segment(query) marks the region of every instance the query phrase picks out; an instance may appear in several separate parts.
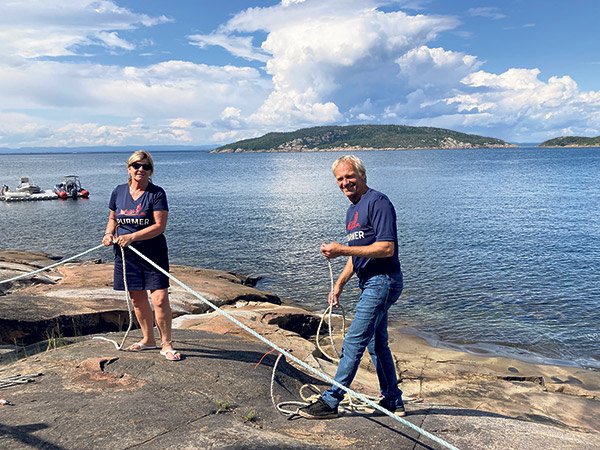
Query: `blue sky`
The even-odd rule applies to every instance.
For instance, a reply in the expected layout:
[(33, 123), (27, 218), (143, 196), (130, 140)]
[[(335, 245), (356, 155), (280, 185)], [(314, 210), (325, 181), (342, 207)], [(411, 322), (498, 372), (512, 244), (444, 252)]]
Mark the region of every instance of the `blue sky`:
[(600, 136), (600, 34), (597, 30), (598, 8), (593, 0), (559, 1), (523, 0), (486, 1), (408, 0), (288, 0), (277, 1), (117, 0), (30, 0), (26, 2), (0, 0), (0, 147), (115, 145), (196, 145), (225, 143), (266, 133), (327, 124), (398, 124), (441, 127), (519, 142), (538, 142), (561, 135)]

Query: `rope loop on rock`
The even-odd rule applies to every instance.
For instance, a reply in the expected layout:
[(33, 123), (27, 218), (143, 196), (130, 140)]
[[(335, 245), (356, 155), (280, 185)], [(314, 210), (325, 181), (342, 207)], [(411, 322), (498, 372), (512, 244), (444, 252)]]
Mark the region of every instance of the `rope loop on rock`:
[[(311, 384), (305, 384), (300, 387), (300, 396), (303, 401), (285, 401), (277, 403), (275, 400), (274, 389), (275, 378), (278, 364), (283, 356), (280, 352), (273, 367), (270, 386), (270, 391), (272, 403), (277, 411), (291, 419), (299, 414), (299, 409), (317, 400), (321, 396), (321, 391), (315, 386)], [(353, 401), (351, 396), (346, 396), (338, 405), (341, 409), (347, 411), (372, 412), (368, 404)], [(364, 396), (375, 403), (379, 399), (371, 396)], [(284, 408), (289, 405), (297, 407), (292, 410)], [(310, 394), (305, 394), (305, 390), (310, 390)], [(271, 349), (267, 354), (273, 351)]]
[[(321, 316), (321, 319), (318, 326), (316, 334), (316, 345), (320, 352), (327, 358), (335, 362), (339, 362), (340, 354), (335, 346), (332, 331), (332, 325), (333, 305), (330, 303), (325, 311)], [(331, 345), (335, 354), (335, 357), (327, 353), (320, 345), (320, 333), (325, 317), (328, 319), (328, 334)], [(330, 277), (330, 283), (331, 287), (330, 292), (330, 298), (333, 298), (334, 286), (334, 280), (332, 267), (330, 259), (327, 259)], [(342, 325), (342, 337), (344, 337), (346, 332), (346, 324), (345, 311), (341, 303), (337, 305), (341, 309)]]

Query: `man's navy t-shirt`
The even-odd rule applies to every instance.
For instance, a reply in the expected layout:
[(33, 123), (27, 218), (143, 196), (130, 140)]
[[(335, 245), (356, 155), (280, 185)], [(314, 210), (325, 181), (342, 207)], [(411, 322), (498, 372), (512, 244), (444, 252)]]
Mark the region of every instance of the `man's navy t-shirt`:
[[(117, 235), (129, 234), (140, 230), (154, 224), (154, 211), (168, 211), (168, 206), (166, 194), (162, 188), (151, 183), (149, 183), (144, 193), (136, 200), (131, 197), (128, 184), (119, 185), (113, 190), (108, 207), (115, 212), (115, 217), (117, 224)], [(148, 240), (137, 241), (131, 244), (142, 253), (162, 266), (159, 261), (168, 260), (167, 246), (165, 236), (161, 233), (160, 235)]]
[(347, 212), (346, 218), (347, 242), (349, 246), (366, 246), (379, 241), (394, 243), (394, 256), (386, 258), (374, 258), (352, 257), (354, 273), (361, 279), (365, 279), (375, 275), (384, 274), (396, 274), (402, 272), (398, 256), (398, 241), (397, 234), (396, 213), (393, 205), (386, 195), (369, 188), (356, 204), (351, 204)]

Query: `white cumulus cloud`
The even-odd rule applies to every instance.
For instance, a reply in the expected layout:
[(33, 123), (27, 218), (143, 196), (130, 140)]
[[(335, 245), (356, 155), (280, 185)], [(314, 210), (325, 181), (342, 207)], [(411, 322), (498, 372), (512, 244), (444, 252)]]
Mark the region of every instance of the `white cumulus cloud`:
[[(463, 128), (487, 131), (492, 135), (505, 127), (511, 129), (511, 138), (517, 141), (543, 140), (563, 134), (567, 130), (572, 134), (580, 134), (585, 135), (597, 133), (600, 128), (600, 92), (581, 92), (573, 79), (569, 76), (551, 77), (546, 82), (539, 78), (540, 73), (538, 69), (512, 69), (498, 75), (482, 71), (475, 72), (463, 78), (464, 92), (438, 101), (452, 107), (451, 111), (429, 118), (428, 122), (436, 126), (455, 128)], [(417, 124), (424, 124), (421, 119)]]
[(16, 56), (30, 58), (44, 56), (56, 57), (76, 54), (78, 46), (91, 45), (99, 43), (106, 46), (130, 50), (135, 46), (118, 37), (118, 31), (131, 29), (142, 26), (151, 26), (170, 21), (166, 16), (153, 17), (143, 14), (134, 13), (127, 9), (118, 6), (115, 1), (103, 0), (65, 0), (59, 2), (55, 0), (29, 0), (25, 2), (4, 2), (0, 18), (0, 59), (8, 58)]
[[(142, 117), (156, 128), (180, 130), (150, 134), (147, 130), (149, 140), (156, 143), (158, 135), (165, 139), (165, 143), (184, 141), (188, 142), (206, 135), (202, 123), (210, 123), (225, 108), (232, 104), (245, 105), (250, 109), (258, 107), (268, 93), (269, 83), (262, 78), (256, 69), (230, 66), (218, 67), (179, 61), (170, 61), (144, 67), (124, 67), (52, 62), (35, 60), (8, 67), (0, 65), (0, 96), (3, 100), (2, 109), (29, 111), (13, 119), (21, 124), (13, 129), (26, 128), (36, 120), (44, 123), (43, 129), (56, 121), (71, 120), (75, 125), (59, 126), (54, 135), (57, 146), (69, 141), (70, 145), (93, 145), (85, 132), (77, 133), (81, 128), (79, 117), (111, 116), (110, 122), (126, 121), (130, 118)], [(103, 142), (119, 145), (144, 141), (143, 135), (128, 126), (107, 125), (102, 133), (88, 133)], [(0, 145), (24, 146), (21, 132), (12, 133), (4, 132)], [(180, 132), (185, 119), (193, 127), (185, 133)], [(51, 115), (55, 119), (40, 121), (39, 116)], [(77, 144), (74, 136), (81, 136), (81, 142)], [(67, 136), (63, 139), (57, 138), (61, 133)], [(40, 145), (49, 145), (45, 139)], [(174, 123), (171, 117), (179, 117)]]
[(456, 26), (456, 19), (444, 17), (410, 16), (400, 11), (385, 13), (377, 9), (377, 3), (369, 0), (333, 0), (329, 2), (308, 0), (301, 2), (290, 2), (270, 8), (251, 8), (237, 15), (219, 29), (233, 37), (243, 33), (266, 31), (267, 37), (260, 47), (271, 56), (266, 64), (266, 71), (272, 78), (273, 90), (262, 106), (249, 117), (249, 122), (262, 126), (296, 127), (302, 125), (330, 123), (344, 120), (345, 112), (368, 98), (377, 104), (387, 100), (390, 86), (398, 86), (397, 96), (405, 92), (399, 81), (398, 66), (394, 61), (406, 52), (435, 38), (437, 34)]
[(476, 57), (458, 52), (448, 51), (441, 48), (429, 48), (426, 46), (420, 46), (409, 51), (396, 60), (400, 68), (401, 74), (405, 76), (408, 84), (414, 87), (431, 87), (456, 86), (459, 81), (483, 64)]

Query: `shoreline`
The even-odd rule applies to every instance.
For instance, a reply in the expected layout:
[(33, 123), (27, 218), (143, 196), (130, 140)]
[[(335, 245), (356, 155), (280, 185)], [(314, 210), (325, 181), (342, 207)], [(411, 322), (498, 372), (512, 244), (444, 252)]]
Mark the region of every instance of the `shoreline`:
[[(364, 152), (374, 163), (382, 190), (404, 205), (400, 227), (404, 229), (403, 256), (407, 274), (405, 297), (411, 309), (393, 307), (397, 319), (437, 333), (452, 344), (468, 346), (478, 341), (512, 343), (551, 358), (588, 366), (594, 365), (582, 360), (598, 353), (594, 338), (599, 326), (590, 323), (597, 298), (594, 283), (598, 278), (591, 267), (578, 269), (577, 261), (595, 261), (597, 246), (590, 240), (595, 222), (589, 215), (590, 198), (585, 193), (586, 179), (576, 174), (594, 175), (596, 171), (584, 169), (598, 159), (598, 151), (569, 153), (563, 152), (545, 156), (533, 149), (452, 152)], [(209, 214), (202, 222), (226, 239), (201, 239), (202, 232), (193, 226), (197, 208), (182, 208), (172, 215), (167, 235), (172, 258), (182, 263), (264, 275), (266, 285), (283, 295), (296, 296), (301, 302), (319, 303), (321, 291), (327, 291), (327, 268), (314, 245), (321, 235), (335, 240), (342, 237), (339, 218), (345, 213), (338, 189), (324, 172), (334, 153), (250, 156), (253, 169), (270, 181), (268, 191), (249, 177), (225, 190), (236, 194), (227, 197), (226, 216)], [(97, 195), (86, 203), (19, 205), (5, 209), (9, 232), (9, 244), (67, 255), (95, 245), (96, 238), (89, 242), (78, 230), (90, 230), (95, 237), (103, 232), (96, 218), (107, 209), (104, 200), (113, 184), (88, 177)], [(210, 189), (211, 180), (229, 180), (228, 172), (218, 167), (244, 163), (233, 156), (213, 159), (207, 154), (164, 155), (163, 179), (178, 180), (186, 172), (184, 160), (198, 167), (206, 165), (211, 175), (196, 180), (207, 188), (207, 203), (221, 204), (225, 191)], [(302, 180), (315, 189), (297, 196), (281, 179), (279, 169), (287, 171), (287, 157), (307, 168), (310, 177)], [(573, 187), (572, 206), (583, 213), (564, 217), (588, 233), (575, 233), (558, 219), (565, 213), (552, 208), (553, 200), (564, 199), (564, 185)], [(65, 231), (48, 240), (44, 223), (34, 221), (42, 208)], [(44, 157), (23, 157), (22, 165), (40, 160), (53, 173), (61, 173), (65, 158)], [(110, 156), (81, 156), (72, 159), (76, 166), (88, 167), (121, 159)], [(202, 210), (202, 202), (178, 188), (172, 190), (173, 202), (184, 206), (191, 202)], [(499, 302), (494, 321), (488, 325), (488, 301)], [(553, 174), (555, 182), (536, 185), (535, 181), (546, 174)], [(9, 158), (6, 173), (14, 172), (20, 158)], [(269, 219), (269, 233), (260, 232), (263, 212)], [(438, 226), (453, 222), (461, 226), (446, 228), (446, 233), (434, 233)], [(490, 262), (502, 263), (505, 271), (497, 277)], [(515, 185), (505, 175), (515, 172), (523, 175)], [(461, 200), (459, 188), (468, 187), (468, 199)], [(296, 255), (304, 257), (298, 271), (293, 262)], [(543, 284), (543, 273), (561, 274), (565, 276), (553, 276)], [(461, 329), (443, 318), (452, 315)], [(467, 249), (472, 249), (464, 263), (460, 258)], [(32, 223), (32, 227), (19, 228), (20, 223)], [(520, 231), (516, 224), (527, 224), (527, 228)], [(456, 295), (452, 282), (459, 288), (461, 296)], [(277, 254), (269, 252), (275, 242)], [(515, 206), (502, 211), (502, 204)], [(503, 224), (504, 214), (512, 220)], [(533, 214), (538, 208), (545, 214)], [(454, 218), (452, 210), (461, 211)], [(394, 181), (396, 173), (403, 175)]]
[[(275, 354), (265, 354), (265, 346), (244, 336), (216, 327), (216, 319), (207, 325), (218, 332), (192, 329), (178, 331), (184, 358), (180, 363), (166, 362), (156, 350), (135, 353), (117, 352), (105, 342), (89, 339), (23, 359), (0, 368), (3, 377), (33, 373), (32, 382), (20, 383), (4, 391), (12, 406), (6, 409), (3, 442), (6, 449), (22, 449), (25, 442), (40, 448), (90, 448), (115, 447), (115, 436), (119, 437), (119, 448), (216, 448), (365, 449), (396, 448), (404, 450), (419, 448), (438, 448), (419, 431), (407, 429), (406, 425), (414, 425), (461, 449), (502, 450), (509, 448), (532, 450), (543, 448), (580, 449), (600, 449), (598, 401), (572, 392), (573, 384), (563, 376), (562, 392), (544, 388), (536, 375), (524, 374), (505, 376), (484, 372), (480, 364), (468, 366), (455, 359), (451, 353), (433, 354), (414, 373), (402, 371), (407, 414), (400, 424), (369, 410), (341, 408), (339, 418), (317, 422), (282, 416), (273, 403), (300, 400), (308, 401), (305, 385), (310, 384), (320, 390), (328, 388), (327, 384), (301, 372), (284, 360), (273, 370), (279, 360)], [(362, 367), (351, 387), (367, 396), (377, 385)], [(241, 307), (232, 307), (237, 317), (253, 320)], [(153, 411), (165, 420), (150, 420), (139, 411)], [(271, 327), (273, 335), (285, 340), (286, 334)], [(470, 370), (470, 379), (460, 375), (457, 368)], [(435, 376), (441, 369), (446, 372), (442, 379)], [(131, 339), (139, 339), (140, 333), (136, 331)], [(319, 360), (326, 369), (331, 369), (324, 360)], [(269, 388), (269, 379), (278, 381)]]
[(325, 148), (282, 148), (260, 149), (253, 150), (238, 148), (234, 149), (214, 150), (208, 152), (212, 154), (267, 153), (306, 153), (329, 152), (365, 151), (386, 151), (433, 150), (469, 150), (492, 149), (504, 149), (521, 148), (521, 146), (514, 144), (506, 145), (474, 146), (420, 147), (401, 147), (379, 148), (352, 146), (348, 146)]
[[(424, 331), (412, 326), (399, 325), (399, 331), (402, 333), (413, 335), (424, 340), (431, 346), (435, 348), (445, 349), (458, 351), (470, 354), (475, 356), (488, 357), (492, 356), (517, 360), (529, 364), (538, 364), (550, 366), (557, 366), (573, 368), (578, 368), (587, 370), (600, 371), (600, 362), (592, 359), (580, 360), (575, 361), (573, 360), (549, 357), (524, 348), (512, 345), (492, 344), (483, 342), (463, 343), (458, 343), (442, 339), (433, 332)], [(392, 327), (398, 327), (398, 325), (394, 325), (394, 321), (390, 321)]]
[[(528, 364), (538, 364), (548, 366), (558, 366), (568, 368), (575, 368), (600, 372), (600, 361), (596, 361), (590, 358), (585, 360), (586, 363), (565, 359), (549, 357), (529, 350), (525, 348), (510, 345), (492, 344), (483, 342), (463, 343), (455, 342), (442, 339), (434, 332), (421, 330), (415, 325), (410, 325), (398, 320), (390, 318), (389, 325), (390, 334), (395, 333), (400, 336), (408, 336), (420, 339), (428, 345), (435, 349), (456, 351), (479, 357), (496, 357), (516, 360)], [(327, 306), (320, 309), (311, 309), (295, 300), (288, 298), (282, 298), (282, 304), (296, 307), (320, 316)]]

